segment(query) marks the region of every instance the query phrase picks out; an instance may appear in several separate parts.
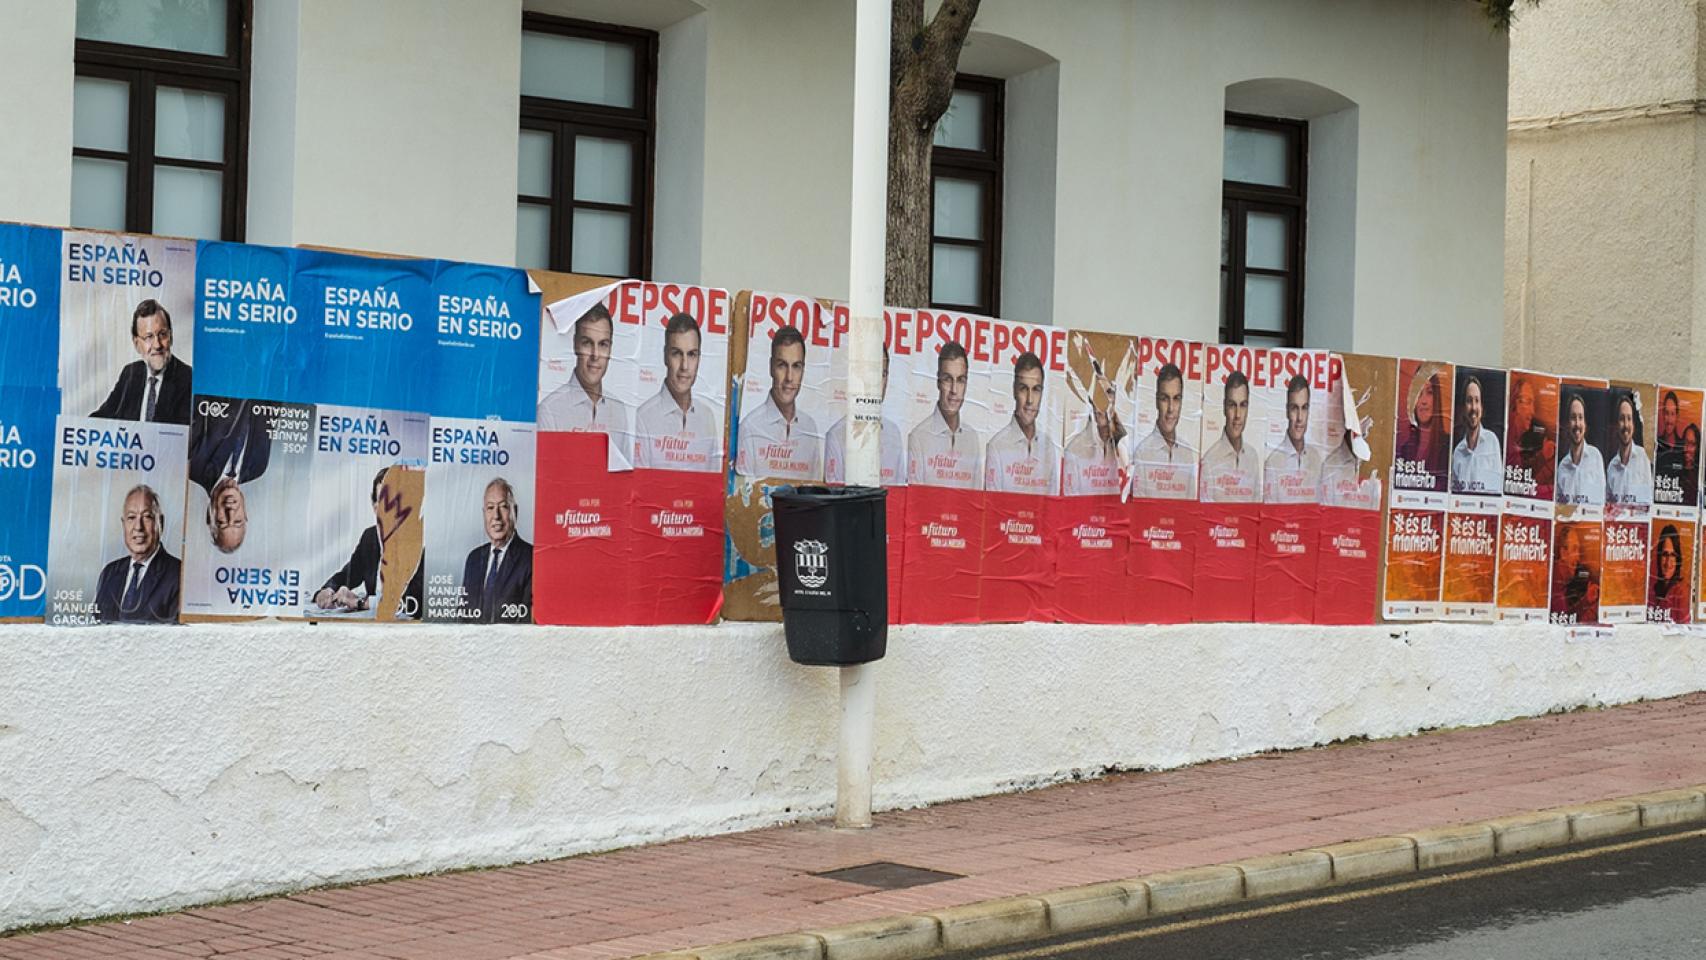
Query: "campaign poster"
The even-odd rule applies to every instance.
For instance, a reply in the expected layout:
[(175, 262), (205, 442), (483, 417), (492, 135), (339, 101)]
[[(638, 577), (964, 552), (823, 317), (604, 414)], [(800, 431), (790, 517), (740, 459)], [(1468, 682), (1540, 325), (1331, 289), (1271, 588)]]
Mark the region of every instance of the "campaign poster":
[(1610, 397), (1607, 381), (1582, 378), (1564, 378), (1560, 381), (1558, 459), (1554, 474), (1554, 501), (1576, 520), (1599, 519), (1604, 516), (1607, 490), (1607, 466), (1605, 453), (1610, 419)]
[(1255, 391), (1254, 402), (1260, 406), (1269, 432), (1264, 440), (1263, 502), (1256, 571), (1254, 619), (1259, 622), (1309, 623), (1314, 615), (1322, 476), (1327, 456), (1339, 447), (1344, 424), (1331, 421), (1331, 396), (1339, 388), (1343, 362), (1325, 350), (1272, 349), (1267, 354), (1269, 373), (1266, 386)]
[(1498, 532), (1503, 505), (1506, 372), (1498, 369), (1459, 365), (1453, 370), (1453, 403), (1446, 546), (1442, 619), (1466, 621), (1491, 621), (1496, 619)]
[(0, 529), (0, 621), (42, 619), (46, 608), (46, 576), (52, 491), (56, 417), (61, 408), (58, 374), (61, 231), (15, 224), (0, 224), (0, 493), (11, 507), (11, 517)]
[(1599, 616), (1603, 551), (1603, 526), (1598, 520), (1582, 521), (1561, 519), (1556, 523), (1548, 619), (1554, 624), (1585, 625), (1600, 623)]
[(533, 496), (535, 471), (535, 431), (532, 423), (433, 416), (430, 425), (430, 457), (425, 476), (424, 520), (426, 541), (425, 618), (432, 621), (491, 624), (531, 622), (533, 599)]
[(1061, 378), (1068, 397), (1057, 423), (1065, 439), (1061, 495), (1051, 503), (1049, 525), (1058, 551), (1056, 587), (1052, 596), (1053, 618), (1067, 622), (1116, 623), (1126, 620), (1130, 591), (1110, 589), (1108, 585), (1125, 582), (1130, 550), (1130, 516), (1121, 494), (1130, 478), (1129, 455), (1135, 415), (1131, 395), (1139, 375), (1136, 337), (1073, 330), (1066, 334), (1066, 360)]
[[(1062, 603), (1086, 618), (1105, 615), (1103, 606), (1077, 603), (1084, 578), (1104, 577), (1118, 564), (1123, 573), (1124, 551), (1118, 547), (1085, 547), (1085, 537), (1063, 543), (1052, 528), (1061, 484), (1063, 426), (1068, 405), (1067, 331), (995, 320), (991, 335), (997, 347), (1003, 340), (1013, 345), (996, 353), (992, 405), (1001, 424), (987, 442), (984, 460), (984, 551), (978, 613), (983, 622), (1053, 621)], [(1072, 553), (1087, 549), (1093, 551), (1077, 571), (1057, 567), (1057, 551)], [(1117, 598), (1104, 606), (1113, 607), (1112, 622), (1117, 622)], [(1104, 536), (1110, 540), (1124, 532), (1104, 529)]]
[(54, 453), (53, 488), (56, 521), (50, 534), (48, 573), (48, 622), (60, 625), (88, 625), (108, 623), (176, 623), (180, 610), (185, 525), (182, 506), (187, 428), (174, 424), (60, 416)]
[(1694, 602), (1693, 593), (1695, 529), (1691, 524), (1668, 518), (1660, 518), (1650, 521), (1649, 543), (1650, 547), (1649, 576), (1646, 593), (1646, 621), (1659, 623), (1693, 623)]
[(1198, 531), (1196, 506), (1202, 449), (1203, 391), (1209, 346), (1201, 342), (1141, 336), (1137, 345), (1137, 376), (1133, 382), (1131, 478), (1128, 520), (1131, 530), (1127, 570), (1135, 588), (1127, 591), (1127, 623), (1183, 623), (1192, 621), (1195, 548)]
[(300, 252), (293, 249), (224, 242), (202, 242), (198, 247), (196, 265), (197, 310), (194, 328), (203, 359), (196, 376), (196, 392), (212, 396), (246, 396), (306, 400), (315, 399), (321, 385), (315, 347), (319, 337), (316, 314), (292, 295)]
[(1256, 392), (1269, 386), (1267, 349), (1238, 345), (1209, 345), (1205, 351), (1203, 414), (1203, 441), (1205, 448), (1200, 464), (1193, 586), (1193, 620), (1197, 622), (1248, 622), (1253, 618), (1255, 569), (1258, 556), (1263, 492), (1264, 442), (1269, 430), (1263, 406), (1255, 400)]
[(1654, 502), (1654, 470), (1656, 443), (1654, 418), (1657, 404), (1657, 392), (1654, 384), (1620, 380), (1610, 382), (1604, 449), (1606, 460), (1606, 514), (1608, 518), (1645, 518), (1650, 515)]
[(846, 363), (833, 363), (845, 333), (846, 313), (840, 313), (841, 327), (837, 328), (834, 306), (806, 297), (753, 292), (746, 298), (747, 312), (744, 369), (736, 430), (735, 471), (741, 477), (811, 483), (824, 481), (827, 429), (846, 413)]
[[(296, 387), (272, 398), (296, 402), (328, 403), (400, 411), (428, 411), (439, 388), (433, 347), (437, 312), (433, 289), (434, 261), (372, 258), (333, 252), (298, 250), (289, 295), (304, 329), (300, 342), (308, 364)], [(259, 383), (249, 380), (243, 396), (267, 396)]]
[(1500, 517), (1499, 548), (1497, 575), (1497, 617), (1500, 621), (1545, 622), (1548, 618), (1553, 520), (1550, 514), (1507, 512)]
[(533, 615), (536, 623), (613, 626), (639, 623), (634, 595), (656, 583), (661, 575), (634, 581), (628, 525), (633, 472), (605, 472), (598, 467), (606, 462), (610, 437), (604, 433), (580, 432), (542, 432), (536, 435), (537, 468), (535, 522), (535, 559), (536, 586)]
[(1498, 536), (1501, 516), (1495, 498), (1493, 511), (1453, 512), (1446, 513), (1446, 549), (1443, 563), (1442, 620), (1491, 621), (1496, 619)]
[(1393, 506), (1438, 510), (1445, 507), (1448, 483), (1454, 371), (1451, 365), (1434, 361), (1399, 359), (1398, 382), (1391, 492)]
[(1438, 620), (1443, 612), (1441, 603), (1446, 515), (1443, 511), (1394, 507), (1388, 513), (1387, 529), (1383, 615), (1386, 620)]
[[(543, 519), (595, 512), (599, 522), (561, 525), (551, 529), (552, 549), (536, 555), (537, 592), (572, 589), (613, 576), (644, 576), (654, 588), (629, 594), (627, 624), (708, 623), (721, 607), (724, 493), (724, 413), (730, 385), (727, 378), (732, 299), (725, 289), (635, 281), (599, 285), (589, 279), (535, 272), (550, 322), (542, 324), (537, 413), (538, 461), (541, 478), (566, 455), (604, 449), (607, 461), (577, 465), (594, 486), (578, 491), (559, 484), (539, 485), (538, 527), (544, 529)], [(535, 602), (535, 622), (608, 622), (596, 604), (551, 608), (566, 619), (546, 621), (547, 604)], [(609, 438), (604, 444), (555, 440), (547, 457), (546, 438), (556, 433), (582, 433)], [(610, 527), (610, 544), (570, 532)], [(623, 562), (619, 568), (608, 567), (612, 545)], [(598, 508), (589, 512), (582, 500), (598, 500)]]
[(1512, 499), (1550, 504), (1554, 497), (1554, 480), (1558, 448), (1558, 425), (1560, 382), (1556, 376), (1524, 370), (1511, 370), (1508, 379), (1508, 407), (1504, 489), (1507, 511), (1513, 508)]
[(1654, 473), (1654, 516), (1692, 521), (1699, 505), (1700, 475), (1699, 457), (1701, 441), (1703, 396), (1699, 389), (1659, 384), (1656, 389), (1658, 404)]
[(1398, 364), (1394, 358), (1355, 354), (1338, 355), (1342, 370), (1337, 389), (1329, 392), (1329, 422), (1338, 426), (1338, 442), (1324, 459), (1321, 477), (1314, 622), (1319, 624), (1352, 625), (1374, 623), (1383, 593), (1382, 551), (1386, 477), (1390, 475), (1394, 428), (1392, 415)]
[(192, 398), (196, 242), (148, 236), (69, 231), (63, 234), (59, 376), (64, 416), (188, 425)]
[(1645, 622), (1647, 615), (1649, 547), (1650, 528), (1648, 520), (1643, 516), (1635, 519), (1607, 519), (1604, 524), (1600, 600), (1600, 619), (1606, 623)]

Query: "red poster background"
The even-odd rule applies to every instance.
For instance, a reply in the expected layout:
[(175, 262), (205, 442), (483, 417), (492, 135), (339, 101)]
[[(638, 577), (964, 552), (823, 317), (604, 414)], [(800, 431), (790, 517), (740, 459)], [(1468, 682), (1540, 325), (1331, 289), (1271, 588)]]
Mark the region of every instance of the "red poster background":
[[(725, 479), (722, 474), (641, 468), (631, 472), (629, 516), (625, 537), (628, 543), (627, 567), (633, 587), (630, 593), (631, 625), (714, 623), (722, 603), (722, 560)], [(601, 574), (591, 581), (601, 586), (609, 580)]]
[(1170, 624), (1191, 622), (1193, 617), (1193, 586), (1199, 505), (1195, 501), (1146, 499), (1138, 498), (1128, 503), (1131, 542), (1127, 554), (1127, 583), (1124, 622)]
[(1381, 511), (1340, 507), (1320, 507), (1314, 623), (1334, 625), (1361, 625), (1375, 622), (1380, 565), (1381, 531)]
[(1551, 622), (1565, 624), (1591, 624), (1599, 622), (1603, 537), (1603, 525), (1598, 521), (1560, 521), (1554, 525), (1554, 536), (1549, 615)]
[(982, 579), (979, 602), (979, 619), (984, 622), (1053, 622), (1056, 585), (1054, 581), (1056, 540), (1049, 517), (1052, 499), (1035, 495), (989, 491), (984, 493)]
[[(1696, 523), (1684, 520), (1662, 518), (1651, 521), (1649, 548), (1647, 614), (1649, 622), (1689, 623), (1693, 621), (1694, 603), (1693, 577)], [(1670, 578), (1664, 578), (1660, 553), (1668, 544), (1669, 548), (1678, 549), (1681, 555), (1679, 567)]]
[(1118, 623), (1124, 620), (1127, 554), (1129, 539), (1127, 512), (1116, 495), (1053, 498), (1050, 502), (1050, 524), (1057, 547), (1057, 574), (1053, 615), (1063, 622), (1086, 623)]
[(537, 435), (534, 577), (534, 622), (544, 625), (619, 625), (636, 623), (630, 601), (632, 583), (626, 529), (629, 520), (630, 474), (606, 472), (606, 435), (578, 433), (541, 433)]
[(892, 624), (902, 623), (902, 585), (904, 581), (904, 562), (907, 522), (906, 514), (908, 486), (891, 486), (886, 488), (885, 514), (887, 537), (888, 620)]
[(978, 621), (982, 551), (983, 493), (979, 491), (918, 485), (908, 485), (903, 566), (904, 592), (901, 599), (902, 621), (910, 623), (973, 623)]
[(1264, 504), (1262, 509), (1253, 601), (1253, 620), (1264, 623), (1309, 623), (1313, 621), (1317, 586), (1317, 557), (1321, 508), (1313, 504)]
[(1197, 622), (1251, 622), (1254, 608), (1254, 579), (1262, 505), (1258, 503), (1200, 503), (1197, 508), (1197, 533), (1193, 585), (1193, 619)]

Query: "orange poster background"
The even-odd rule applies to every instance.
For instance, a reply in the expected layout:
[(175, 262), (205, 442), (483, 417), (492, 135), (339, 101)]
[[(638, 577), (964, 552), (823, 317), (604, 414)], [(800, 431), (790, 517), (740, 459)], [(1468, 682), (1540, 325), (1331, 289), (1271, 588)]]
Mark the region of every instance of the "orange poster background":
[[(1685, 623), (1693, 622), (1695, 535), (1695, 523), (1668, 519), (1655, 519), (1650, 526), (1647, 602), (1649, 621)], [(1668, 597), (1660, 581), (1660, 563), (1658, 552), (1667, 527), (1676, 529), (1676, 540), (1681, 552), (1680, 577)]]
[(1443, 597), (1446, 603), (1493, 604), (1496, 597), (1496, 569), (1499, 523), (1499, 515), (1448, 514)]
[(1444, 551), (1444, 512), (1395, 508), (1390, 511), (1386, 541), (1387, 548), (1385, 598), (1387, 602), (1439, 602)]
[[(1706, 395), (1697, 389), (1659, 385), (1656, 390), (1658, 413), (1653, 419), (1656, 423), (1654, 448), (1655, 504), (1679, 506), (1693, 506), (1697, 504), (1697, 482), (1701, 441), (1702, 413)], [(1661, 476), (1673, 477), (1681, 495), (1681, 499), (1667, 499), (1660, 494)], [(1674, 394), (1677, 399), (1677, 415), (1673, 418), (1667, 413), (1665, 398)]]
[[(1601, 590), (1601, 605), (1606, 606), (1645, 606), (1647, 593), (1648, 523), (1643, 519), (1632, 522), (1607, 521), (1605, 527)], [(1626, 557), (1619, 556), (1626, 552), (1632, 555)]]
[(1548, 501), (1553, 500), (1560, 382), (1556, 376), (1512, 369), (1509, 380), (1506, 451), (1506, 466), (1527, 469), (1536, 487), (1531, 493), (1513, 488), (1507, 473), (1506, 494)]
[(1561, 520), (1555, 526), (1554, 560), (1551, 581), (1550, 617), (1553, 623), (1586, 624), (1598, 622), (1602, 576), (1603, 526), (1599, 521), (1574, 522)]
[(1500, 533), (1497, 605), (1505, 609), (1545, 609), (1548, 604), (1548, 577), (1551, 548), (1551, 519), (1506, 514), (1501, 517)]

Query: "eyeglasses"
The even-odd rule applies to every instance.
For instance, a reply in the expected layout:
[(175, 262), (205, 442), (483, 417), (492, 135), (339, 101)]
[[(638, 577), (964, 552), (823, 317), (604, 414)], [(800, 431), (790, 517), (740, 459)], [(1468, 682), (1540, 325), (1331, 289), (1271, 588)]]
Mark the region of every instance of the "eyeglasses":
[(155, 344), (164, 345), (169, 344), (171, 338), (171, 334), (169, 330), (163, 330), (144, 335), (140, 335), (135, 337), (139, 342), (152, 345)]

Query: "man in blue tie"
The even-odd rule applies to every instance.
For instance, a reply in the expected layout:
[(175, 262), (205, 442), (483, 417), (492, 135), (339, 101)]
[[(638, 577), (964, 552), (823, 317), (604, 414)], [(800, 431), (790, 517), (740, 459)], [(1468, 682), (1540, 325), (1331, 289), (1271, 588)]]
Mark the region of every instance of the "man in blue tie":
[(485, 486), (483, 499), (484, 529), (489, 541), (469, 551), (464, 568), (462, 617), (465, 621), (487, 623), (525, 623), (531, 621), (532, 579), (532, 545), (519, 536), (516, 525), (517, 506), (512, 485), (502, 477), (495, 477)]
[(178, 614), (181, 579), (181, 562), (161, 546), (161, 531), (164, 519), (158, 495), (148, 485), (137, 485), (129, 490), (123, 503), (121, 526), (127, 554), (106, 564), (100, 573), (96, 594), (96, 613), (102, 623), (175, 623)]
[(188, 477), (208, 493), (209, 503), (205, 517), (211, 541), (221, 552), (229, 554), (237, 550), (245, 540), (247, 527), (246, 498), (242, 485), (260, 477), (268, 466), (271, 450), (268, 416), (257, 410), (255, 401), (202, 396), (198, 405), (199, 412), (192, 423), (188, 445)]
[(170, 314), (157, 300), (147, 298), (135, 308), (131, 322), (132, 344), (141, 358), (125, 366), (106, 400), (89, 416), (103, 418), (188, 425), (190, 420), (192, 389), (192, 368), (172, 354), (173, 334)]

